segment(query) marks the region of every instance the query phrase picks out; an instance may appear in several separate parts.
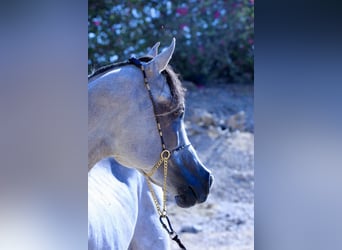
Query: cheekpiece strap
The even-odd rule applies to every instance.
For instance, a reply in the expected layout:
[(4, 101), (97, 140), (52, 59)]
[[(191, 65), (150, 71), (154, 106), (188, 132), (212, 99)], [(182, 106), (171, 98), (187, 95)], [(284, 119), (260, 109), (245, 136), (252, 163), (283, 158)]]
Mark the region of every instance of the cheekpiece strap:
[(135, 58), (136, 57), (132, 57), (129, 59), (129, 63), (131, 63), (137, 67), (142, 71), (144, 79), (144, 83), (146, 88), (147, 89), (152, 103), (153, 109), (155, 115), (155, 119), (157, 124), (157, 128), (161, 139), (162, 149), (165, 150), (166, 148), (160, 123), (158, 118), (156, 115), (156, 105), (153, 99), (153, 98), (150, 86), (148, 82), (145, 70), (140, 60)]

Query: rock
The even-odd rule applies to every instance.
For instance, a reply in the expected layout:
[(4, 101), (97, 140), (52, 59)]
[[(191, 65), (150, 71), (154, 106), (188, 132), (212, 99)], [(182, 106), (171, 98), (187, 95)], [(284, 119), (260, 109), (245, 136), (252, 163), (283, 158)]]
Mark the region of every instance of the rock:
[(203, 109), (194, 109), (192, 112), (192, 114), (190, 114), (189, 121), (203, 127), (216, 126), (217, 124), (216, 120), (212, 114), (207, 111)]
[(198, 225), (185, 225), (187, 226), (183, 226), (181, 229), (181, 233), (193, 233), (195, 234), (202, 231), (202, 227)]
[(213, 115), (206, 111), (205, 110), (202, 114), (201, 119), (200, 118), (201, 123), (200, 125), (207, 127), (211, 126), (215, 126), (216, 124), (215, 120), (213, 116)]
[(215, 139), (219, 137), (221, 134), (219, 128), (213, 126), (209, 126), (209, 129), (207, 131), (208, 135), (211, 139)]
[(234, 220), (235, 224), (239, 226), (240, 225), (245, 224), (245, 221), (239, 218), (238, 217), (235, 221)]
[(244, 131), (246, 127), (246, 115), (244, 111), (241, 111), (229, 117), (227, 121), (227, 125), (230, 130), (230, 131), (234, 131), (238, 130), (240, 131)]
[(186, 121), (185, 124), (186, 130), (189, 136), (193, 136), (195, 135), (202, 134), (206, 133), (206, 129), (205, 129), (202, 127), (194, 123), (193, 123)]

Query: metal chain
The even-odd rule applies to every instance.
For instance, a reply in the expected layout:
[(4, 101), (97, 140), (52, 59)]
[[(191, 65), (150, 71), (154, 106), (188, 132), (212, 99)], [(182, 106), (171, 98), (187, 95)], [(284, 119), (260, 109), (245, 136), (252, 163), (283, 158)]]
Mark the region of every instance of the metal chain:
[[(167, 179), (168, 161), (170, 157), (171, 154), (169, 150), (163, 150), (161, 154), (161, 158), (152, 169), (149, 173), (144, 173), (149, 188), (154, 202), (158, 213), (160, 217), (160, 221), (163, 227), (167, 232), (172, 240), (173, 240), (177, 243), (180, 248), (181, 249), (186, 250), (185, 246), (182, 243), (177, 234), (173, 229), (170, 221), (167, 215), (166, 205), (167, 185)], [(163, 193), (163, 197), (162, 204), (163, 208), (161, 211), (160, 205), (158, 201), (150, 179), (149, 179), (161, 165), (163, 163), (164, 168), (164, 172), (163, 187), (162, 186)]]
[[(169, 160), (171, 154), (169, 150), (163, 150), (160, 156), (161, 158), (152, 169), (149, 173), (144, 173), (151, 193), (158, 212), (160, 216), (165, 215), (166, 215), (166, 204), (167, 184), (167, 178), (168, 162), (168, 158)], [(160, 205), (158, 201), (150, 180), (149, 177), (151, 177), (155, 172), (162, 164), (163, 162), (164, 169), (164, 173), (163, 186), (162, 191), (163, 189), (163, 198), (162, 202), (163, 210), (161, 210)]]
[(163, 211), (162, 213), (166, 215), (166, 202), (167, 196), (166, 198), (167, 192), (167, 176), (168, 164), (168, 160), (170, 156), (170, 152), (168, 151), (167, 150), (168, 154), (168, 157), (166, 158), (164, 158), (164, 173), (163, 190)]

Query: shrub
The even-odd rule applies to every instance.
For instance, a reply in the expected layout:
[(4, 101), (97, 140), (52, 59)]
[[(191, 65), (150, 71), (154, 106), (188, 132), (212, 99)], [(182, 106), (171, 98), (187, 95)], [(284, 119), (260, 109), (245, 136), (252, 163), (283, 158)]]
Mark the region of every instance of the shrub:
[(122, 1), (114, 4), (107, 0), (89, 0), (88, 33), (89, 70), (109, 63), (126, 60), (131, 56), (140, 56), (147, 52), (157, 41), (161, 41), (161, 48), (168, 46), (171, 41), (172, 37), (176, 37), (177, 41), (176, 49), (171, 64), (181, 74), (183, 78), (201, 84), (217, 81), (232, 82), (253, 82), (254, 76), (254, 0), (243, 0), (225, 1), (221, 0), (199, 1), (192, 0), (187, 2), (181, 1)]

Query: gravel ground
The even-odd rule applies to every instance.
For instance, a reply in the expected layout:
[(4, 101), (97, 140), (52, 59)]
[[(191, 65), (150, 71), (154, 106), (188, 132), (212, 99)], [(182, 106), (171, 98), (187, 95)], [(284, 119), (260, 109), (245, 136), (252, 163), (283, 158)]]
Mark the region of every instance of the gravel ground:
[[(245, 85), (225, 85), (212, 87), (198, 88), (188, 82), (184, 84), (188, 90), (186, 99), (187, 109), (185, 118), (189, 137), (203, 163), (212, 171), (215, 179), (211, 192), (206, 202), (187, 209), (180, 208), (170, 199), (168, 203), (169, 216), (174, 228), (179, 234), (182, 241), (188, 250), (209, 250), (213, 249), (218, 250), (249, 250), (254, 249), (254, 147), (253, 86)], [(178, 249), (176, 243), (172, 242), (172, 250)]]

